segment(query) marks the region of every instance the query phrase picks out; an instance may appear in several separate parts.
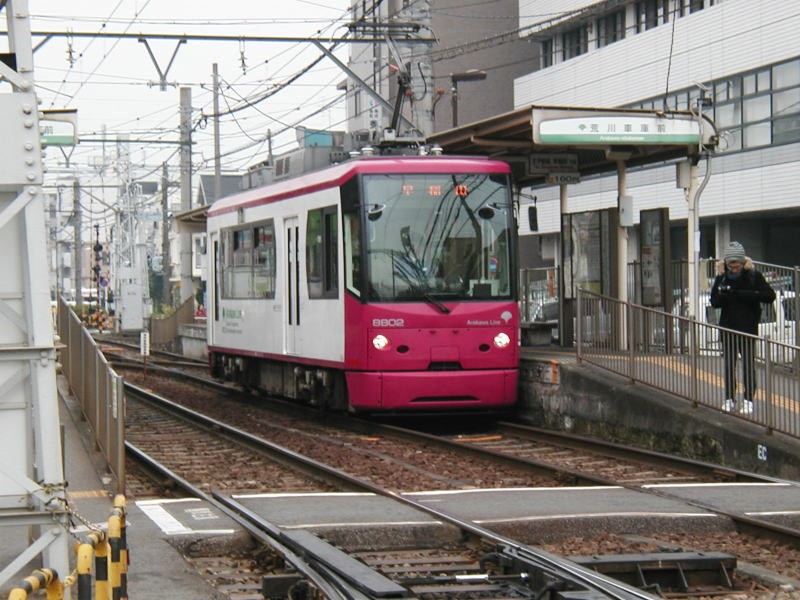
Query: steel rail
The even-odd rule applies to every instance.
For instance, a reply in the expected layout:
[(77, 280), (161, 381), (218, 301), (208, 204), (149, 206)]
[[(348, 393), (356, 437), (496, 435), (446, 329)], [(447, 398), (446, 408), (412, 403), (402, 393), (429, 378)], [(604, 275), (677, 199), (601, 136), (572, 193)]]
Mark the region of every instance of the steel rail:
[[(620, 482), (569, 469), (556, 468), (549, 464), (551, 468), (600, 485), (610, 485), (622, 487), (634, 491), (680, 501), (684, 503), (730, 519), (741, 531), (760, 536), (767, 535), (776, 540), (800, 548), (800, 530), (743, 514), (724, 510), (710, 504), (669, 493), (661, 489), (645, 488), (639, 485)], [(388, 425), (381, 425), (409, 438), (417, 437), (450, 449), (462, 449), (473, 453), (477, 456), (490, 456), (499, 460), (506, 460), (507, 464), (521, 466), (529, 464), (538, 469), (548, 467), (546, 462), (508, 455), (490, 449), (466, 446), (465, 444), (431, 434)], [(743, 471), (679, 457), (673, 457), (677, 464), (683, 463), (692, 468), (705, 467), (714, 472), (729, 474), (733, 477), (748, 478), (744, 481), (787, 484), (800, 487), (800, 483), (758, 474), (749, 474)], [(646, 450), (628, 449), (632, 452), (640, 453), (643, 457), (652, 456), (667, 460), (669, 456)], [(625, 447), (606, 442), (598, 444), (607, 449)], [(551, 438), (557, 438), (559, 434), (555, 432), (546, 432)], [(583, 437), (583, 443), (588, 444), (593, 442)], [(569, 436), (573, 441), (578, 440), (580, 436)], [(513, 425), (516, 429), (522, 426)]]
[(716, 474), (740, 482), (761, 482), (786, 483), (786, 480), (689, 458), (626, 445), (599, 439), (590, 438), (566, 432), (550, 430), (519, 423), (499, 421), (495, 424), (498, 429), (519, 435), (533, 436), (537, 439), (544, 439), (573, 448), (592, 450), (600, 447), (608, 456), (625, 458), (636, 461), (649, 462), (689, 473), (703, 474), (708, 473)]
[[(590, 588), (616, 600), (652, 600), (654, 596), (576, 564), (564, 558), (521, 543), (445, 512), (429, 506), (396, 492), (386, 489), (288, 449), (196, 412), (136, 386), (126, 383), (126, 388), (132, 391), (135, 395), (163, 408), (215, 430), (246, 441), (250, 445), (261, 447), (292, 462), (312, 468), (332, 479), (339, 480), (350, 489), (355, 488), (394, 500), (453, 526), (470, 536), (488, 541), (502, 548), (505, 554), (529, 568), (545, 574), (552, 579), (562, 580), (574, 585)], [(180, 484), (180, 478), (175, 482)]]
[[(151, 355), (162, 356), (173, 360), (177, 362), (184, 362), (192, 365), (201, 366), (208, 366), (207, 361), (187, 357), (183, 355), (162, 350), (151, 350)], [(140, 350), (139, 344), (115, 339), (109, 339), (99, 336), (92, 336), (98, 346), (110, 345), (138, 351)]]
[(330, 599), (353, 600), (364, 597), (356, 589), (350, 589), (340, 581), (332, 578), (328, 572), (322, 571), (307, 561), (300, 555), (280, 542), (280, 528), (262, 518), (257, 526), (248, 518), (199, 488), (129, 442), (125, 442), (126, 450), (137, 459), (170, 480), (191, 495), (208, 503), (230, 518), (253, 537), (260, 542), (276, 550), (301, 573)]
[(256, 450), (283, 464), (317, 476), (323, 474), (328, 483), (332, 483), (337, 487), (352, 491), (363, 489), (361, 480), (355, 478), (344, 472), (319, 462), (281, 446), (215, 419), (209, 417), (135, 385), (125, 382), (126, 393), (152, 405), (212, 431), (218, 435), (224, 435), (238, 443)]
[[(488, 458), (512, 467), (528, 469), (532, 469), (538, 472), (563, 474), (567, 474), (578, 484), (586, 484), (608, 486), (620, 486), (639, 490), (639, 486), (624, 483), (588, 472), (557, 465), (547, 461), (518, 456), (483, 447), (474, 446), (437, 435), (397, 426), (384, 424), (380, 426), (399, 436), (409, 439), (421, 440), (451, 450), (468, 453), (479, 457)], [(671, 465), (673, 469), (680, 470), (677, 466)], [(681, 464), (680, 459), (676, 459), (676, 464)]]

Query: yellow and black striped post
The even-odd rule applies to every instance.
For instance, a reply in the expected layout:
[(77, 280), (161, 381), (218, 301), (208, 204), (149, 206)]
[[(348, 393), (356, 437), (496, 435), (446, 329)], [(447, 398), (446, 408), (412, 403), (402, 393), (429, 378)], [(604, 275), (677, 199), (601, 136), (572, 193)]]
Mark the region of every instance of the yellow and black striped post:
[(64, 588), (63, 583), (59, 580), (57, 572), (51, 569), (37, 569), (29, 576), (24, 579), (21, 585), (11, 591), (9, 596), (9, 600), (26, 600), (29, 594), (34, 593), (42, 589), (46, 589), (46, 596), (47, 600), (62, 600)]
[[(77, 553), (77, 568), (78, 600), (93, 600), (92, 589), (94, 588), (94, 598), (104, 600), (109, 598), (108, 563), (108, 543), (104, 532), (94, 531), (87, 535), (89, 541), (78, 546)], [(94, 559), (94, 585), (92, 585), (92, 559)]]
[(126, 539), (125, 516), (125, 496), (119, 495), (115, 497), (113, 510), (108, 522), (108, 540), (110, 549), (109, 576), (112, 600), (127, 600), (127, 570), (128, 556)]

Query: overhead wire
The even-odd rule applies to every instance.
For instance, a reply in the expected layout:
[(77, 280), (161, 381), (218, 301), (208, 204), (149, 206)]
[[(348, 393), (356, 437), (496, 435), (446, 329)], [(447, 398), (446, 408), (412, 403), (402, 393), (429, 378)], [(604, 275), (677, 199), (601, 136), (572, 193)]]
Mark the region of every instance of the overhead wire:
[[(114, 51), (121, 40), (121, 38), (114, 41), (110, 50), (103, 55), (98, 63), (92, 71), (79, 85), (75, 92), (70, 96), (70, 100), (73, 100), (91, 78), (105, 61), (109, 54)], [(125, 29), (126, 33), (134, 24), (139, 12), (145, 9), (149, 5), (152, 0), (146, 0), (144, 4), (134, 15), (131, 19), (129, 24)], [(120, 0), (117, 7), (123, 2)], [(93, 41), (98, 38), (92, 38)]]
[[(134, 119), (129, 120), (124, 124), (131, 124), (147, 117), (150, 116), (156, 115), (162, 112), (169, 112), (161, 122), (162, 125), (166, 125), (167, 121), (175, 115), (177, 108), (164, 108), (145, 115), (138, 116)], [(297, 79), (306, 71), (302, 71), (299, 73), (294, 73), (288, 81), (281, 82), (276, 89), (269, 90), (270, 96), (291, 84), (297, 84)], [(162, 137), (169, 134), (169, 132), (174, 131), (174, 127), (165, 127), (161, 129), (157, 126), (146, 129), (140, 130), (152, 132), (157, 136)], [(327, 24), (328, 28), (339, 23), (342, 17), (332, 21), (330, 19), (320, 20)], [(81, 85), (83, 85), (90, 79), (93, 74), (96, 74), (99, 64), (98, 64)], [(243, 109), (248, 107), (248, 103), (253, 101), (245, 100), (240, 108)], [(292, 64), (294, 59), (290, 57), (286, 61), (284, 67)], [(247, 82), (248, 85), (256, 85), (261, 86), (262, 82)], [(287, 52), (291, 52), (291, 49), (280, 52), (279, 55), (286, 55)], [(260, 63), (256, 66), (260, 66), (264, 64), (268, 61), (264, 61), (264, 63)], [(244, 95), (240, 94), (243, 99), (250, 94)], [(276, 22), (280, 20), (273, 19), (268, 21)], [(295, 56), (299, 56), (300, 53), (295, 52)], [(341, 14), (346, 16), (347, 12), (346, 11)], [(141, 9), (137, 14), (137, 15), (141, 14)], [(304, 22), (308, 22), (308, 19), (304, 19)], [(300, 45), (294, 45), (295, 49)], [(316, 62), (309, 67), (312, 68)], [(107, 18), (104, 23), (109, 20)], [(257, 98), (259, 102), (262, 100)], [(93, 134), (97, 134), (96, 130)], [(47, 90), (52, 92), (54, 90)], [(235, 107), (229, 107), (232, 109)], [(204, 108), (200, 110), (206, 110)]]
[[(61, 84), (58, 89), (54, 92), (54, 96), (51, 102), (50, 107), (52, 108), (56, 98), (58, 97), (66, 82), (68, 76), (66, 76), (62, 79)], [(79, 59), (85, 53), (98, 38), (91, 38), (84, 49), (79, 56)], [(113, 17), (113, 15), (119, 8), (122, 4), (123, 0), (118, 0), (117, 4), (112, 10), (111, 14), (109, 18)], [(71, 70), (75, 62), (70, 61), (69, 70)], [(102, 29), (106, 26), (104, 21), (100, 28)]]

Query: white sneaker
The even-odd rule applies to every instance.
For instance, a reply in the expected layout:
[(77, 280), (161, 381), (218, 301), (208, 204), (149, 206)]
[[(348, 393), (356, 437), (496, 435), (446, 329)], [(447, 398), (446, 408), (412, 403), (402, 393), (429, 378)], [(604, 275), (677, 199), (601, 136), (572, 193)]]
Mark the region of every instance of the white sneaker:
[(740, 411), (743, 414), (752, 414), (754, 410), (754, 405), (752, 401), (744, 399), (741, 406)]
[(730, 412), (734, 410), (736, 404), (735, 400), (728, 398), (730, 399), (725, 399), (722, 404), (722, 410), (726, 412)]

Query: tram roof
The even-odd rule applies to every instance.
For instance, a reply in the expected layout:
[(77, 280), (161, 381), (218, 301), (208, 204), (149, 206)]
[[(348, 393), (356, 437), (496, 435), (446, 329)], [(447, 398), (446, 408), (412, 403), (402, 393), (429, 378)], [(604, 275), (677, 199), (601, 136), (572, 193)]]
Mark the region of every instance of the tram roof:
[(485, 161), (486, 166), (480, 168), (481, 172), (508, 173), (509, 167), (502, 161), (493, 161), (487, 156), (429, 156), (407, 155), (374, 155), (367, 156), (333, 165), (295, 177), (284, 179), (256, 188), (249, 189), (220, 199), (212, 204), (203, 206), (175, 215), (179, 231), (202, 231), (197, 228), (198, 224), (204, 225), (209, 217), (260, 204), (271, 202), (338, 185), (356, 173), (439, 173), (444, 169), (448, 172), (473, 172), (476, 168), (476, 158)]
[(713, 123), (707, 116), (700, 119), (691, 111), (667, 111), (659, 110), (529, 105), (507, 113), (431, 135), (426, 142), (439, 145), (447, 155), (482, 155), (508, 162), (518, 185), (535, 187), (548, 184), (549, 167), (556, 173), (573, 172), (581, 176), (617, 171), (620, 160), (629, 167), (695, 156), (702, 151), (701, 146), (710, 147), (716, 143), (717, 137)]

